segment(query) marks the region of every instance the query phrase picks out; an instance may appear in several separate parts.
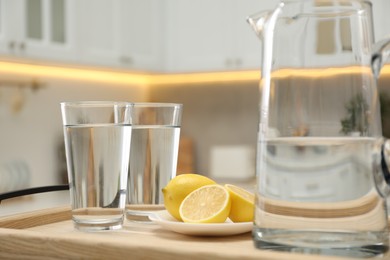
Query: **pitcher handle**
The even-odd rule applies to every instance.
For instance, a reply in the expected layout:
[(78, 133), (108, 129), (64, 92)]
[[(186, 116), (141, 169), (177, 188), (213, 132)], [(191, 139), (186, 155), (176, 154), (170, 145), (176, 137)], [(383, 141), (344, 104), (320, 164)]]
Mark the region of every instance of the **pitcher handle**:
[[(390, 195), (390, 139), (385, 139), (381, 141), (379, 157), (379, 161), (376, 163), (379, 167), (378, 173), (375, 177), (378, 191), (384, 198)], [(386, 62), (390, 55), (390, 38), (386, 38), (374, 44), (374, 48), (371, 60), (371, 66), (375, 79), (378, 80), (380, 75), (381, 70)]]
[(390, 54), (390, 38), (386, 38), (374, 44), (374, 49), (371, 60), (371, 65), (375, 78), (378, 79), (380, 74), (380, 72), (386, 61), (389, 58)]
[(374, 162), (374, 178), (376, 185), (377, 190), (382, 197), (385, 198), (389, 196), (390, 194), (390, 140), (384, 139), (379, 141), (378, 145), (379, 151), (373, 153), (378, 155), (376, 156), (374, 155)]

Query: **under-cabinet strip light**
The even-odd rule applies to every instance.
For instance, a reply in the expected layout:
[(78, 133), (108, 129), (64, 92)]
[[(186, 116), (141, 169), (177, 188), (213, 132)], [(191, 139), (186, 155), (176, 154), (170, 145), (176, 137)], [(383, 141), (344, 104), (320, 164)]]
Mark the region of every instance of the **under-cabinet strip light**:
[(45, 65), (29, 64), (19, 63), (0, 61), (0, 73), (6, 76), (17, 75), (23, 76), (38, 77), (54, 78), (74, 80), (96, 81), (103, 82), (123, 84), (148, 84), (148, 78), (143, 75), (124, 73), (112, 71), (108, 71), (92, 69), (76, 68), (64, 67)]
[[(257, 82), (260, 78), (260, 70), (248, 71), (214, 72), (190, 73), (168, 74), (159, 74), (137, 73), (122, 71), (107, 70), (90, 68), (79, 68), (65, 67), (46, 65), (31, 64), (5, 61), (0, 61), (0, 75), (9, 76), (26, 76), (38, 78), (43, 77), (55, 78), (73, 80), (79, 80), (103, 82), (116, 84), (149, 86), (152, 85), (179, 85), (207, 83), (241, 82), (248, 81)], [(330, 76), (338, 74), (352, 74), (367, 71), (371, 68), (354, 67), (353, 66), (342, 68), (314, 69), (297, 70), (285, 69), (276, 72), (278, 77), (296, 76), (303, 77)], [(390, 75), (390, 65), (385, 65), (381, 74), (386, 74)]]
[(0, 61), (0, 75), (3, 74), (8, 76), (15, 75), (38, 77), (45, 77), (66, 79), (73, 80), (78, 80), (95, 81), (111, 83), (124, 84), (151, 85), (187, 84), (196, 83), (219, 82), (250, 81), (259, 80), (260, 73), (257, 71), (243, 71), (221, 72), (170, 74), (158, 74), (136, 73), (129, 72), (87, 68), (77, 68), (43, 65), (19, 63), (4, 61)]

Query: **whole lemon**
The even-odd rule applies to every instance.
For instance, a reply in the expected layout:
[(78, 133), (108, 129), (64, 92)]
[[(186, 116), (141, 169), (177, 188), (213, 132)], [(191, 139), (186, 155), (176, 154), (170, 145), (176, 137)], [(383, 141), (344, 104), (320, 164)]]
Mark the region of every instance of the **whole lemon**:
[(193, 191), (203, 186), (212, 184), (216, 184), (216, 182), (202, 175), (189, 173), (187, 174), (182, 174), (177, 176), (170, 181), (167, 186), (162, 189), (162, 191), (164, 198), (164, 204), (167, 211), (174, 217), (178, 220), (182, 220), (180, 216), (179, 209), (181, 204), (185, 197)]

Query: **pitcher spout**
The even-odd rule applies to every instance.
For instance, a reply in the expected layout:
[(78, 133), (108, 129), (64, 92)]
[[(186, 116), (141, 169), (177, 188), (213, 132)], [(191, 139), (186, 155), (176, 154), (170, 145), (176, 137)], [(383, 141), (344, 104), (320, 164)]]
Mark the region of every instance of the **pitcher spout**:
[(263, 29), (265, 25), (267, 18), (268, 17), (270, 13), (269, 11), (265, 11), (265, 12), (258, 13), (248, 17), (247, 20), (247, 21), (251, 27), (254, 31), (257, 36), (261, 39), (263, 38)]
[(247, 17), (247, 21), (254, 31), (257, 36), (262, 40), (263, 38), (264, 32), (267, 27), (269, 27), (269, 25), (273, 25), (282, 9), (284, 5), (284, 3), (280, 3), (275, 10), (268, 10), (259, 12), (254, 14)]

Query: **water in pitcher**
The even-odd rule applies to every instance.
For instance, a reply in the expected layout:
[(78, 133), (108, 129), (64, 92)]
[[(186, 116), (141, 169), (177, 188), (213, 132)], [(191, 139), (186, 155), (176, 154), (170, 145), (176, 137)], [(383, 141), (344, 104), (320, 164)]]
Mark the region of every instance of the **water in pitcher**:
[[(262, 248), (276, 248), (282, 245), (296, 247), (298, 252), (303, 252), (307, 249), (314, 248), (320, 252), (322, 248), (328, 254), (333, 254), (330, 251), (348, 247), (352, 249), (356, 246), (360, 251), (366, 245), (370, 245), (367, 249), (367, 256), (377, 247), (387, 247), (382, 241), (387, 241), (387, 217), (385, 201), (376, 191), (373, 175), (373, 161), (372, 148), (376, 138), (361, 137), (326, 137), (322, 138), (312, 137), (282, 137), (266, 140), (260, 147), (262, 156), (258, 158), (258, 191), (256, 199), (255, 226), (253, 232), (255, 245)], [(351, 256), (353, 250), (345, 254)], [(285, 251), (295, 251), (290, 248)]]
[(129, 175), (128, 198), (128, 204), (143, 205), (141, 204), (153, 205), (163, 204), (163, 196), (161, 191), (176, 174), (178, 151), (178, 146), (180, 134), (180, 128), (172, 126), (160, 126), (150, 125), (146, 126), (138, 125), (134, 125), (132, 135), (130, 160)]
[[(65, 126), (64, 131), (67, 147), (67, 152), (70, 189), (74, 191), (70, 193), (73, 207), (72, 212), (74, 221), (80, 225), (87, 225), (91, 224), (91, 216), (94, 220), (92, 224), (99, 229), (99, 219), (97, 220), (96, 216), (101, 216), (102, 226), (109, 222), (120, 222), (123, 217), (123, 210), (117, 208), (120, 203), (124, 209), (126, 198), (128, 159), (123, 159), (129, 157), (129, 150), (132, 129), (131, 125), (125, 125), (117, 126), (109, 125), (97, 125)], [(99, 185), (104, 182), (106, 185)], [(105, 190), (101, 190), (102, 186)]]

